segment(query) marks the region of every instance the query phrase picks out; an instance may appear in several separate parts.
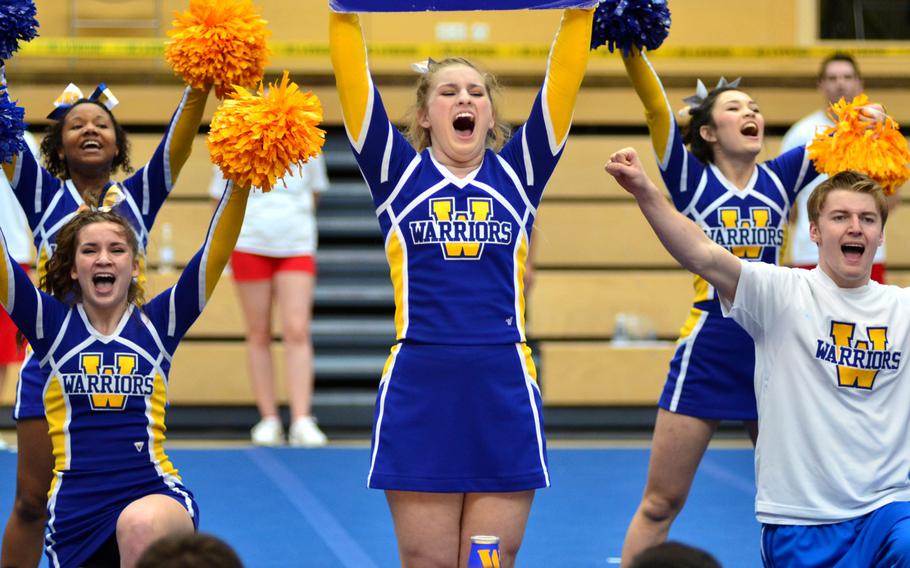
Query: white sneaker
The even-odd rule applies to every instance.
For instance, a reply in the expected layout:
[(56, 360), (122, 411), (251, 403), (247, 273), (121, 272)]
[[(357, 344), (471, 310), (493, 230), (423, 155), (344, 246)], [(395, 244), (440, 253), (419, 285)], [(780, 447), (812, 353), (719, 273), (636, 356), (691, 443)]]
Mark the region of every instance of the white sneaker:
[(296, 419), (292, 424), (289, 430), (288, 439), (289, 445), (299, 447), (318, 447), (325, 446), (328, 441), (326, 436), (319, 428), (314, 417), (309, 416)]
[(276, 446), (284, 444), (284, 434), (281, 422), (277, 417), (267, 417), (259, 421), (251, 430), (251, 440), (254, 445), (265, 446)]

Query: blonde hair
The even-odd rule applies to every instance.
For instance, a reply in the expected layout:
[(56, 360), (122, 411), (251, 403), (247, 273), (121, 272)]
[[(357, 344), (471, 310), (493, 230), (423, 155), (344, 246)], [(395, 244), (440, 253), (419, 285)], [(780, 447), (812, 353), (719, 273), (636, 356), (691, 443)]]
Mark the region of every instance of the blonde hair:
[(836, 190), (843, 190), (872, 195), (882, 221), (882, 229), (885, 225), (888, 217), (888, 201), (880, 184), (865, 174), (851, 170), (847, 170), (833, 175), (818, 185), (810, 196), (807, 205), (807, 211), (810, 222), (817, 225), (824, 204), (829, 193)]
[(409, 110), (406, 117), (405, 135), (419, 153), (431, 145), (431, 140), (429, 129), (420, 125), (420, 115), (427, 110), (430, 88), (437, 73), (444, 68), (460, 65), (468, 67), (478, 72), (483, 79), (486, 91), (491, 103), (492, 114), (495, 122), (494, 126), (488, 133), (488, 147), (498, 152), (509, 138), (510, 130), (500, 119), (498, 115), (499, 98), (501, 93), (500, 85), (494, 75), (483, 71), (467, 59), (459, 57), (449, 57), (439, 61), (431, 61), (428, 65), (428, 72), (420, 74), (416, 86), (416, 99), (414, 104)]

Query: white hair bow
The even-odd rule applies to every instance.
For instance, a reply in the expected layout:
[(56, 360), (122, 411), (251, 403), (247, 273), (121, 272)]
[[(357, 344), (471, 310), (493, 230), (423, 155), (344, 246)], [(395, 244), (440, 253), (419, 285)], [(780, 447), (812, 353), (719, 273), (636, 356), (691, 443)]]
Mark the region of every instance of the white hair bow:
[(427, 58), (426, 60), (413, 63), (410, 68), (415, 72), (419, 74), (427, 74), (430, 70), (430, 66), (436, 64), (437, 62), (431, 58)]

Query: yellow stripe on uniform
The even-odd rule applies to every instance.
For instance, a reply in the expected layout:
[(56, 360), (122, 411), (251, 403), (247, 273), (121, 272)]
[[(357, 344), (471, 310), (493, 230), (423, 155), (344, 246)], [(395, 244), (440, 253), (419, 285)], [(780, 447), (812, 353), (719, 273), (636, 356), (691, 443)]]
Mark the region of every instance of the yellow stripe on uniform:
[(152, 422), (152, 440), (154, 456), (164, 474), (173, 476), (179, 478), (178, 472), (166, 455), (164, 450), (164, 446), (166, 427), (165, 422), (166, 394), (167, 389), (165, 381), (160, 374), (156, 374), (154, 381), (154, 387), (153, 392), (150, 398), (150, 411)]
[(36, 268), (37, 276), (39, 280), (45, 276), (47, 271), (47, 264), (49, 260), (49, 257), (45, 248), (41, 246), (41, 249), (38, 253), (38, 257), (36, 263)]
[[(66, 434), (63, 429), (67, 418), (67, 407), (60, 379), (54, 376), (50, 381), (44, 396), (45, 415), (47, 419), (50, 437), (53, 449), (55, 471), (64, 471), (68, 465), (68, 457), (66, 453)], [(49, 491), (49, 495), (53, 493), (57, 480), (56, 476)]]
[(391, 347), (389, 355), (383, 369), (381, 377), (384, 378), (388, 375), (401, 347), (401, 343), (397, 343)]
[(680, 331), (679, 339), (680, 341), (690, 336), (704, 313), (703, 310), (692, 307), (689, 316), (684, 323)]
[(701, 302), (714, 299), (710, 293), (711, 285), (703, 278), (696, 275), (694, 278), (694, 287), (695, 295), (693, 303)]
[(533, 360), (531, 348), (526, 344), (522, 343), (521, 346), (525, 364), (525, 367), (529, 376), (537, 383), (537, 372), (535, 364)]
[(405, 263), (404, 252), (397, 228), (389, 236), (387, 243), (386, 252), (390, 269), (390, 274), (394, 292), (396, 338), (400, 338), (404, 335), (406, 322), (408, 317), (407, 308), (404, 296), (405, 284), (404, 280), (406, 267)]
[(518, 306), (519, 330), (522, 338), (525, 339), (526, 304), (524, 279), (527, 269), (526, 265), (528, 258), (528, 240), (524, 232), (521, 232), (520, 243), (515, 261), (518, 267), (516, 284), (518, 292)]
[(12, 271), (11, 261), (3, 244), (5, 242), (0, 238), (0, 303), (5, 307), (9, 308), (10, 296), (10, 291), (12, 287), (14, 277)]

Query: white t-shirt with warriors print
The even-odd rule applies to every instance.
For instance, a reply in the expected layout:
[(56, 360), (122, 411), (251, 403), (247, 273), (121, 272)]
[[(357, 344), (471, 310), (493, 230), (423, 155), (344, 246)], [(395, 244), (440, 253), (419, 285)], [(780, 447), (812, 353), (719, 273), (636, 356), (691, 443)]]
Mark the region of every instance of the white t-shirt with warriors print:
[(759, 434), (755, 454), (757, 491), (755, 512), (762, 523), (807, 525), (833, 523), (859, 517), (890, 502), (910, 500), (910, 378), (905, 360), (910, 350), (910, 290), (871, 282), (856, 289), (839, 288), (821, 269), (805, 270), (744, 261), (733, 305), (723, 301), (725, 315), (734, 319), (750, 333), (756, 346), (755, 385), (759, 419)]

